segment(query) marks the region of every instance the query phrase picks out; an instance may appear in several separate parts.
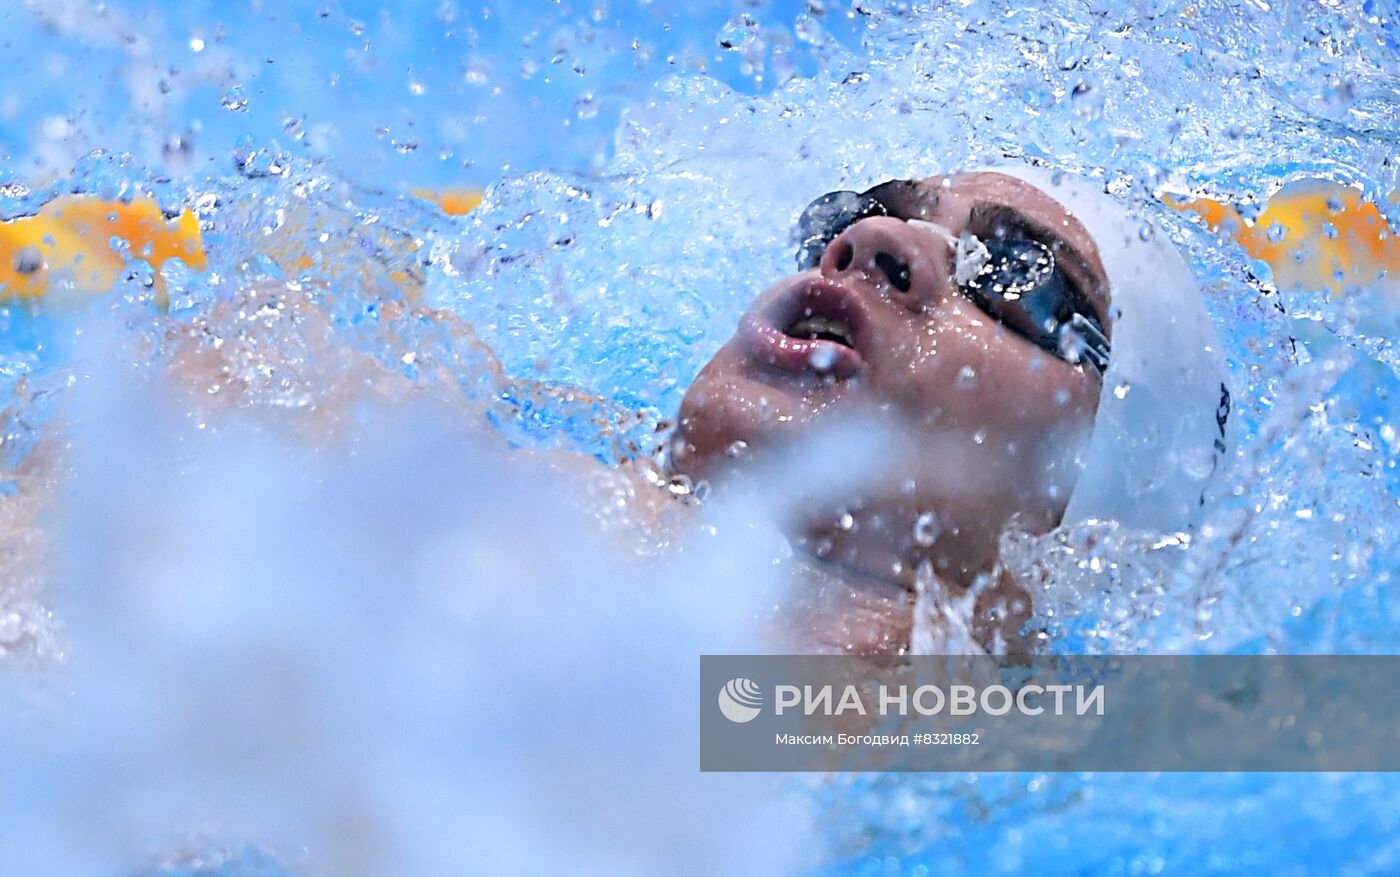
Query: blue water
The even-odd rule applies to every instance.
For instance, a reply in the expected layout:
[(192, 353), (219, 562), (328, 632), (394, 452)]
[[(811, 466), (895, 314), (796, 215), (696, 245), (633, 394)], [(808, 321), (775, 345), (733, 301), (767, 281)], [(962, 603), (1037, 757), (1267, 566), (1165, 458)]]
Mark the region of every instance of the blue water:
[[(643, 96), (658, 76), (700, 68), (744, 92), (770, 90), (780, 76), (815, 73), (826, 50), (795, 38), (790, 26), (805, 7), (799, 0), (744, 5), (721, 0), (682, 4), (646, 2), (553, 3), (338, 0), (227, 4), (212, 1), (96, 4), (66, 1), (29, 7), (14, 3), (0, 13), (6, 31), (7, 104), (0, 116), (0, 145), (9, 170), (24, 178), (37, 171), (66, 175), (72, 160), (94, 148), (133, 153), (149, 166), (185, 174), (226, 173), (238, 145), (279, 143), (296, 154), (318, 157), (354, 180), (388, 189), (404, 183), (416, 186), (486, 186), (510, 170), (586, 170), (605, 162), (622, 108)], [(785, 23), (791, 47), (775, 46), (762, 70), (743, 69), (743, 48), (724, 50), (716, 37), (745, 9), (762, 22)], [(863, 30), (864, 18), (835, 11), (820, 22), (830, 39), (853, 45)], [(68, 120), (62, 139), (44, 128), (49, 119)]]
[[(1213, 532), (1182, 552), (1131, 533), (1070, 531), (1025, 546), (1024, 568), (1051, 570), (1064, 592), (1038, 609), (1063, 651), (1393, 652), (1400, 624), (1389, 581), (1400, 557), (1395, 279), (1382, 277), (1336, 296), (1276, 291), (1239, 250), (1156, 204), (1157, 190), (1212, 193), (1249, 213), (1285, 181), (1317, 176), (1357, 187), (1398, 224), (1396, 5), (1071, 3), (1043, 10), (1000, 2), (826, 4), (824, 16), (785, 2), (635, 3), (400, 4), (330, 2), (286, 7), (62, 3), (5, 10), (8, 83), (0, 136), (10, 175), (33, 188), (7, 192), (0, 209), (15, 216), (60, 191), (149, 192), (169, 206), (200, 204), (211, 271), (166, 270), (171, 308), (158, 308), (140, 263), (100, 303), (63, 312), (10, 308), (5, 339), (5, 466), (14, 471), (54, 434), (73, 444), (57, 523), (21, 535), (55, 532), (63, 569), (53, 589), (18, 580), (1, 607), (22, 616), (16, 648), (72, 695), (62, 733), (6, 731), (15, 760), (0, 798), (0, 871), (63, 874), (420, 874), (507, 871), (884, 874), (1392, 874), (1400, 872), (1400, 783), (1386, 775), (877, 775), (784, 783), (694, 774), (693, 655), (743, 646), (733, 628), (773, 546), (730, 521), (673, 558), (645, 534), (636, 555), (669, 558), (632, 570), (595, 532), (611, 511), (556, 502), (566, 489), (459, 436), (452, 404), (476, 401), (513, 446), (577, 449), (607, 462), (646, 451), (688, 384), (755, 292), (732, 278), (788, 270), (792, 219), (813, 194), (1010, 155), (1035, 156), (1100, 177), (1172, 235), (1189, 257), (1226, 344), (1239, 394), (1240, 492), (1213, 513)], [(158, 379), (186, 330), (246, 349), (247, 398), (229, 415), (169, 400)], [(351, 443), (348, 458), (312, 427), (319, 403), (350, 377), (352, 352), (445, 408), (402, 411), (363, 405), (329, 431)], [(466, 318), (511, 376), (592, 393), (572, 400), (491, 379), (473, 342), (394, 315), (409, 297)], [(331, 343), (238, 297), (239, 281), (296, 283), (328, 317)], [(489, 184), (477, 213), (446, 218), (405, 189)], [(1107, 594), (1076, 570), (1075, 545), (1092, 535), (1120, 584)], [(19, 472), (13, 495), (46, 490)], [(33, 712), (52, 718), (42, 685)]]

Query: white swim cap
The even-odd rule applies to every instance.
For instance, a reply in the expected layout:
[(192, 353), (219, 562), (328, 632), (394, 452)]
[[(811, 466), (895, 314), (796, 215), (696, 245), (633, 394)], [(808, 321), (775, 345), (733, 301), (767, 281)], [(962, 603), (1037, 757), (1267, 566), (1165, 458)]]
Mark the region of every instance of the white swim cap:
[(1003, 165), (984, 168), (1029, 182), (1058, 202), (1086, 228), (1097, 244), (1110, 286), (1111, 353), (1094, 425), (1081, 458), (1082, 471), (1067, 503), (1064, 524), (1089, 519), (1114, 519), (1129, 527), (1165, 531), (1186, 529), (1196, 521), (1212, 478), (1219, 478), (1228, 463), (1230, 398), (1228, 375), (1219, 339), (1188, 266), (1166, 235), (1143, 220), (1131, 218), (1122, 204), (1080, 178), (1024, 165)]

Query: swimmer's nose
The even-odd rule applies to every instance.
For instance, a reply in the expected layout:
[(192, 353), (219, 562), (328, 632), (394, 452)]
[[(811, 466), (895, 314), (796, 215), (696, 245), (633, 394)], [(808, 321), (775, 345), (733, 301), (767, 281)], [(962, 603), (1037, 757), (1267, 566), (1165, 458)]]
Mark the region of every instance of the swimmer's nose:
[(916, 310), (922, 310), (937, 301), (949, 284), (948, 267), (951, 256), (946, 243), (931, 233), (916, 228), (901, 220), (888, 217), (873, 217), (855, 223), (840, 234), (828, 245), (819, 263), (820, 273), (825, 277), (844, 280), (858, 280), (887, 294), (890, 298)]

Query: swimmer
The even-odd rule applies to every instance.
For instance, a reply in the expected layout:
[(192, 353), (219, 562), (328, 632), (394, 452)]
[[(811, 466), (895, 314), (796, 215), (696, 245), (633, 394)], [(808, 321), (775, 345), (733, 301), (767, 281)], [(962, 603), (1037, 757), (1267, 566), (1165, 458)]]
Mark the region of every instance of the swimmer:
[[(1111, 519), (1133, 528), (1170, 532), (1191, 528), (1227, 457), (1229, 391), (1218, 339), (1187, 267), (1168, 239), (1088, 183), (1024, 165), (881, 184), (864, 193), (840, 192), (818, 197), (801, 216), (796, 271), (763, 291), (688, 390), (679, 409), (666, 474), (709, 483), (713, 496), (750, 486), (806, 453), (824, 426), (851, 422), (894, 439), (876, 460), (823, 456), (820, 465), (864, 470), (859, 488), (800, 507), (781, 527), (795, 550), (793, 599), (779, 615), (779, 644), (788, 651), (893, 654), (912, 649), (1025, 652), (1035, 646), (1024, 631), (1033, 598), (998, 566), (998, 541), (1009, 526), (1036, 534), (1085, 519)], [(221, 387), (220, 402), (235, 400), (257, 340), (210, 346), (202, 337), (238, 337), (212, 323), (236, 314), (274, 314), (301, 327), (304, 351), (330, 346), (331, 327), (302, 293), (283, 290), (275, 307), (231, 300), (193, 326), (172, 371), (210, 399), (205, 383)], [(683, 526), (691, 506), (672, 501), (639, 464), (606, 473), (629, 483), (636, 517), (652, 528)], [(410, 393), (402, 378), (377, 365), (327, 356), (352, 386), (386, 399)], [(545, 388), (505, 376), (489, 352), (473, 343), (504, 395), (537, 397)], [(472, 339), (471, 329), (451, 314), (416, 308), (402, 317)], [(601, 469), (593, 458), (552, 452), (543, 456), (570, 472)], [(916, 606), (939, 609), (917, 621)], [(582, 393), (553, 390), (576, 402)], [(780, 495), (794, 483), (771, 485)]]
[[(790, 522), (790, 539), (803, 556), (812, 585), (803, 623), (809, 648), (888, 654), (910, 648), (916, 588), (937, 587), (943, 601), (973, 602), (971, 635), (984, 649), (1022, 650), (1031, 597), (997, 569), (998, 539), (1010, 524), (1036, 534), (1083, 518), (1115, 519), (1128, 526), (1169, 531), (1190, 527), (1225, 456), (1229, 394), (1219, 344), (1186, 265), (1164, 235), (1129, 217), (1117, 203), (1083, 183), (1026, 166), (882, 184), (864, 193), (833, 193), (815, 200), (801, 216), (798, 271), (760, 294), (732, 338), (706, 365), (686, 394), (679, 415), (675, 468), (718, 489), (757, 461), (779, 459), (818, 423), (847, 415), (884, 426), (901, 439), (876, 478), (832, 508), (818, 508)], [(747, 451), (738, 461), (730, 451), (738, 441)]]

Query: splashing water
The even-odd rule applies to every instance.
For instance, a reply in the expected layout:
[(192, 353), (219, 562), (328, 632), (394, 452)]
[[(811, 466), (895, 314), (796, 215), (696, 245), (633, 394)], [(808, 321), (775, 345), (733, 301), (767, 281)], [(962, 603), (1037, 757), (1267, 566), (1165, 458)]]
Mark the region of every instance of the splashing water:
[[(769, 786), (693, 774), (693, 654), (755, 646), (743, 634), (781, 548), (722, 517), (693, 545), (639, 526), (624, 509), (637, 498), (605, 475), (581, 484), (502, 454), (498, 445), (579, 451), (608, 463), (655, 455), (684, 390), (756, 292), (734, 278), (781, 276), (791, 263), (791, 223), (814, 194), (1021, 155), (1085, 173), (1125, 200), (1186, 253), (1222, 334), (1235, 382), (1239, 455), (1203, 526), (1193, 534), (1132, 533), (1108, 521), (1003, 539), (1002, 564), (1031, 589), (1043, 649), (1070, 652), (1392, 652), (1400, 614), (1388, 591), (1400, 533), (1395, 278), (1382, 276), (1344, 290), (1279, 292), (1262, 266), (1158, 200), (1159, 192), (1211, 195), (1251, 218), (1284, 183), (1315, 176), (1352, 187), (1400, 225), (1395, 4), (1070, 3), (1043, 9), (972, 0), (960, 3), (745, 7), (704, 32), (740, 71), (741, 91), (697, 71), (681, 47), (653, 87), (613, 99), (595, 82), (573, 119), (616, 126), (611, 150), (563, 171), (508, 174), (465, 219), (369, 186), (345, 155), (303, 146), (330, 132), (293, 119), (294, 152), (254, 139), (231, 153), (234, 173), (170, 176), (128, 156), (90, 156), (47, 188), (6, 187), (0, 214), (25, 215), (60, 193), (153, 197), (169, 215), (194, 206), (204, 230), (208, 270), (132, 257), (109, 297), (83, 305), (5, 309), (0, 650), (22, 676), (24, 722), (5, 730), (11, 770), (0, 831), (6, 873), (419, 874), (547, 868), (648, 873), (679, 862), (701, 873), (817, 868), (830, 873), (1395, 873), (1400, 782), (1372, 775), (872, 775), (811, 783), (793, 805)], [(535, 38), (522, 77), (606, 66), (605, 54), (578, 30)], [(412, 109), (445, 93), (439, 81), (415, 78), (383, 140), (412, 164), (424, 154)], [(473, 90), (500, 78), (506, 58), (477, 43), (460, 79)], [(256, 91), (202, 69), (237, 116), (257, 111)], [(344, 39), (393, 39), (385, 20), (357, 14)], [(738, 795), (770, 804), (767, 819), (735, 818)], [(180, 43), (207, 59), (212, 31)], [(860, 43), (824, 37), (845, 22)], [(82, 39), (106, 45), (100, 21)]]

